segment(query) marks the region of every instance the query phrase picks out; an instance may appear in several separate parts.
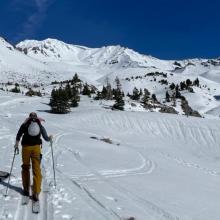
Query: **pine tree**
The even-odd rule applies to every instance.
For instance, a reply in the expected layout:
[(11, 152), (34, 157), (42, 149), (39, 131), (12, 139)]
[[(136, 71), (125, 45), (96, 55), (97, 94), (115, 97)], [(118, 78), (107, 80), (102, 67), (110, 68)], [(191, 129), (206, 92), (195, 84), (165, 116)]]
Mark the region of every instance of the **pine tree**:
[(168, 91), (166, 91), (166, 102), (170, 102), (170, 96)]
[(172, 90), (175, 89), (175, 84), (173, 82), (170, 86), (171, 91)]
[(111, 85), (109, 82), (108, 77), (107, 79), (107, 83), (106, 88), (107, 92), (106, 97), (107, 100), (112, 100), (113, 97)]
[(180, 83), (180, 89), (182, 90), (186, 89), (187, 86), (186, 85), (185, 81), (181, 82)]
[(114, 87), (112, 90), (113, 98), (113, 100), (116, 94), (116, 89)]
[(196, 78), (193, 83), (195, 86), (199, 87), (200, 83), (199, 85), (199, 80), (200, 79)]
[(95, 86), (91, 85), (90, 92), (91, 94), (95, 94), (97, 89)]
[(179, 88), (178, 83), (175, 88), (175, 94), (176, 98), (180, 98), (181, 97), (181, 93), (179, 92)]
[(101, 93), (102, 99), (107, 99), (107, 89), (104, 85)]
[(72, 93), (70, 84), (68, 83), (65, 88), (65, 90), (67, 94), (69, 99), (72, 97)]
[(121, 89), (121, 84), (119, 78), (117, 77), (115, 78), (116, 88), (121, 91), (122, 87)]
[(118, 93), (118, 95), (116, 95), (115, 100), (115, 104), (113, 105), (113, 109), (124, 110), (125, 101), (124, 103), (124, 101), (121, 93)]
[(139, 91), (136, 87), (133, 89), (133, 94), (131, 95), (131, 99), (135, 100), (139, 100), (140, 96)]
[(82, 92), (82, 95), (88, 95), (90, 97), (91, 96), (91, 92), (87, 83), (85, 84), (84, 84)]
[(77, 107), (78, 106), (78, 102), (80, 101), (79, 91), (78, 91), (77, 87), (73, 86), (71, 89), (71, 96), (70, 103), (71, 107)]
[(150, 97), (150, 93), (145, 87), (144, 92), (144, 94), (142, 99), (141, 102), (146, 105), (148, 102)]
[(68, 113), (70, 110), (70, 102), (69, 104), (70, 99), (69, 99), (67, 91), (64, 89), (62, 89), (61, 87), (57, 90), (53, 89), (51, 93), (51, 97), (49, 105), (51, 106), (51, 111), (52, 113), (61, 114)]
[(155, 94), (152, 94), (152, 98), (151, 96), (153, 102), (155, 103), (158, 102), (158, 101)]
[(192, 84), (192, 82), (189, 78), (188, 80), (187, 78), (186, 83), (187, 88), (189, 88)]
[(121, 90), (121, 86), (120, 81), (118, 77), (116, 77), (115, 81), (116, 85), (116, 89), (114, 90), (114, 94), (115, 104), (113, 105), (113, 109), (124, 110), (124, 106), (125, 104), (123, 98), (123, 92)]
[(141, 88), (140, 89), (139, 96), (141, 97), (143, 94), (143, 92)]
[(77, 83), (80, 82), (81, 82), (81, 81), (78, 76), (76, 72), (71, 82), (72, 85)]

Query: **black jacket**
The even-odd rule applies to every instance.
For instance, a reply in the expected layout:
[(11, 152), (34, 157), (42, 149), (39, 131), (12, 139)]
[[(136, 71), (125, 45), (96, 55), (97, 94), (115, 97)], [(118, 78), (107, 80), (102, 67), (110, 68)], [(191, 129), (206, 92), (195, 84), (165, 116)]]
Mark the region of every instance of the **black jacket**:
[(39, 123), (40, 129), (40, 134), (36, 136), (30, 136), (28, 133), (28, 127), (31, 121), (32, 120), (28, 120), (28, 121), (22, 124), (17, 134), (16, 139), (18, 141), (20, 141), (21, 137), (22, 137), (21, 145), (24, 146), (28, 146), (41, 145), (42, 143), (41, 135), (42, 135), (45, 141), (50, 141), (50, 140), (45, 129), (42, 124), (41, 124), (39, 120), (37, 120), (38, 125)]

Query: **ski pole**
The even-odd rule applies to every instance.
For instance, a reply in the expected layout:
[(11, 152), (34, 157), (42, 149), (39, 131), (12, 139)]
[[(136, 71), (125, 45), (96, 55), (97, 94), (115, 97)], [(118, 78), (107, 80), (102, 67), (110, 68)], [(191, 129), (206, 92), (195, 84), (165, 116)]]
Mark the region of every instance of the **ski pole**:
[(56, 181), (55, 168), (54, 158), (53, 149), (53, 143), (51, 139), (50, 143), (52, 155), (53, 171), (54, 175), (54, 185), (56, 189)]
[(8, 194), (8, 191), (9, 187), (10, 179), (13, 167), (15, 158), (15, 156), (19, 154), (19, 149), (17, 148), (14, 149), (14, 154), (11, 167), (8, 181), (6, 192), (5, 196), (9, 195)]

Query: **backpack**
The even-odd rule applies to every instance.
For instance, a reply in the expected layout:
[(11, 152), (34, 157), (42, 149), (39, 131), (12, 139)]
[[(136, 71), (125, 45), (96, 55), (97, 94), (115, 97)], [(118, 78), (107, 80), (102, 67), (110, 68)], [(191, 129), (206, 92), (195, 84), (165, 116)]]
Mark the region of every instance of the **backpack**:
[(38, 136), (40, 133), (40, 128), (39, 124), (35, 121), (31, 121), (28, 127), (27, 132), (28, 130), (28, 135), (33, 136), (31, 137), (35, 136)]

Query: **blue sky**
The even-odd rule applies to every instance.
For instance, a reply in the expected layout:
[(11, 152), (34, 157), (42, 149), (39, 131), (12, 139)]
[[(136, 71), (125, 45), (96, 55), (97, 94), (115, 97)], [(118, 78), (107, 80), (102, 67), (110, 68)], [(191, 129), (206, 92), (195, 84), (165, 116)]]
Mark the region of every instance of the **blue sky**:
[(93, 0), (1, 0), (0, 15), (0, 36), (7, 38), (10, 42), (15, 43), (25, 39), (36, 39), (41, 40), (47, 38), (55, 38), (70, 43), (92, 47), (100, 47), (106, 45), (120, 45), (131, 48), (143, 54), (150, 54), (153, 56), (164, 59), (179, 59), (197, 57), (215, 58), (220, 56), (220, 0), (165, 0)]

